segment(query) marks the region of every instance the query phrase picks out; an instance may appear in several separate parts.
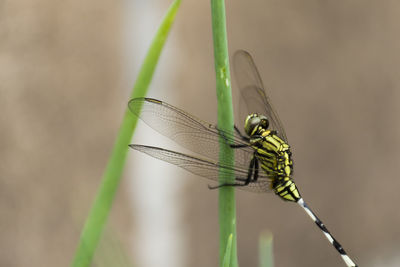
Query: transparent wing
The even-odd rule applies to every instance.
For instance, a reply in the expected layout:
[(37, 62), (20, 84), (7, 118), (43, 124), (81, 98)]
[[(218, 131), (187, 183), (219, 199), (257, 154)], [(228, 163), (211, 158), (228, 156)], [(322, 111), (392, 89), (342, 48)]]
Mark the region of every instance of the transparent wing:
[(277, 135), (286, 142), (287, 142), (286, 134), (283, 126), (275, 110), (272, 106), (270, 99), (267, 95), (257, 68), (250, 54), (246, 51), (242, 50), (238, 50), (234, 55), (233, 60), (234, 71), (236, 80), (242, 97), (247, 107), (247, 113), (241, 117), (254, 113), (262, 114), (268, 117), (270, 125), (269, 129), (275, 130), (279, 133)]
[[(248, 168), (241, 168), (237, 166), (224, 165), (216, 162), (191, 156), (157, 147), (132, 144), (134, 145), (130, 145), (131, 148), (151, 156), (157, 159), (159, 159), (175, 165), (184, 169), (192, 173), (209, 179), (218, 182), (220, 174), (222, 179), (227, 179), (232, 177), (232, 173), (234, 174), (236, 183), (243, 184), (247, 177), (248, 173)], [(261, 172), (256, 182), (251, 182), (249, 185), (236, 188), (254, 192), (266, 192), (270, 191), (270, 187), (271, 179), (263, 173)]]
[[(218, 129), (216, 126), (202, 121), (187, 113), (173, 106), (158, 100), (150, 98), (136, 98), (131, 100), (128, 105), (133, 114), (137, 116), (156, 131), (169, 138), (178, 144), (192, 151), (215, 161), (219, 161), (219, 141), (220, 137), (229, 144), (239, 145), (240, 144), (247, 144), (237, 133), (231, 134)], [(236, 166), (243, 168), (247, 168), (254, 151), (251, 147), (245, 147), (240, 149), (234, 149)]]

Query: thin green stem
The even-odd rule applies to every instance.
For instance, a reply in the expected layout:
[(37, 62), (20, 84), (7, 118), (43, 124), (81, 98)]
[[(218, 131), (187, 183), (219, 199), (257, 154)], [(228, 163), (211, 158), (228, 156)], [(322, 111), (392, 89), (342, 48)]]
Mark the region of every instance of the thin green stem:
[[(108, 217), (121, 177), (126, 158), (128, 147), (138, 120), (126, 109), (120, 129), (103, 177), (102, 181), (95, 200), (84, 225), (78, 246), (72, 266), (77, 267), (84, 267), (89, 266), (93, 258), (94, 253), (101, 237), (103, 229)], [(132, 92), (131, 97), (145, 96), (159, 58), (161, 52), (173, 22), (181, 0), (175, 0), (171, 5), (168, 10), (152, 42), (138, 76)]]
[(259, 241), (259, 257), (260, 267), (273, 267), (274, 265), (273, 252), (273, 237), (271, 233), (269, 232), (265, 232), (261, 234)]
[[(232, 133), (234, 124), (232, 103), (231, 82), (229, 67), (229, 57), (227, 43), (226, 21), (224, 0), (211, 0), (212, 22), (214, 50), (214, 54), (216, 77), (216, 85), (218, 105), (218, 127), (223, 130)], [(223, 259), (229, 238), (232, 233), (233, 238), (230, 265), (234, 267), (238, 267), (237, 257), (236, 234), (236, 215), (235, 192), (233, 187), (221, 187), (219, 190), (219, 213), (220, 235), (220, 256), (219, 265), (223, 266)], [(221, 141), (220, 144), (220, 161), (224, 164), (234, 164), (234, 154), (231, 148)], [(229, 182), (233, 182), (234, 176), (232, 173), (232, 180), (228, 181), (220, 179), (220, 183)]]

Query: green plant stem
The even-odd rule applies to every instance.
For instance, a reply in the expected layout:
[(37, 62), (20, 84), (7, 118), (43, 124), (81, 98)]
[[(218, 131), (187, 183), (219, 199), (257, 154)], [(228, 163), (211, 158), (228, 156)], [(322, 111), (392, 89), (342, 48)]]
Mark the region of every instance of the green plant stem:
[(230, 267), (231, 253), (232, 243), (233, 239), (233, 235), (231, 234), (230, 234), (228, 239), (227, 246), (225, 250), (225, 252), (223, 260), (223, 267)]
[[(77, 267), (84, 267), (89, 266), (93, 258), (94, 253), (99, 242), (103, 229), (108, 217), (121, 177), (127, 154), (129, 144), (136, 126), (137, 120), (129, 111), (127, 108), (114, 146), (93, 205), (86, 220), (80, 239), (72, 266)], [(134, 86), (131, 97), (145, 96), (159, 58), (161, 52), (173, 22), (181, 0), (175, 0), (169, 8), (157, 32), (148, 51)]]
[(259, 257), (260, 267), (273, 267), (274, 265), (273, 252), (273, 237), (271, 233), (269, 232), (265, 232), (260, 235), (259, 244)]
[[(214, 50), (214, 56), (216, 76), (216, 85), (218, 105), (218, 127), (223, 130), (232, 133), (234, 124), (232, 103), (231, 82), (229, 67), (229, 57), (227, 43), (226, 21), (224, 0), (211, 0), (212, 23)], [(229, 238), (232, 233), (233, 237), (230, 266), (238, 267), (237, 257), (236, 234), (236, 215), (235, 192), (233, 187), (223, 187), (219, 189), (219, 213), (220, 235), (220, 256), (219, 265), (223, 266), (223, 259)], [(220, 145), (220, 159), (221, 163), (230, 164), (234, 164), (234, 153), (232, 149), (221, 140)], [(232, 181), (224, 181), (220, 179), (220, 183), (229, 182), (234, 182), (234, 176), (232, 173)]]

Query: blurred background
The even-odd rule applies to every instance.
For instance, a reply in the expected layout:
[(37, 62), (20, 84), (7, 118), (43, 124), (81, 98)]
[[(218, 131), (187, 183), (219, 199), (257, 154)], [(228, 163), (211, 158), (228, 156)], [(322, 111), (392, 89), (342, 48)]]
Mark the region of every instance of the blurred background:
[[(164, 13), (171, 1), (159, 0), (103, 1), (51, 0), (21, 1), (4, 0), (0, 4), (0, 266), (68, 266), (74, 254), (81, 229), (98, 187), (140, 65)], [(400, 104), (399, 3), (395, 1), (321, 1), (234, 0), (226, 2), (227, 22), (230, 54), (241, 48), (251, 52), (284, 126), (294, 153), (296, 182), (304, 198), (360, 266), (399, 266), (400, 215), (397, 211), (399, 181), (397, 169), (400, 157)], [(130, 150), (126, 170), (100, 247), (92, 266), (218, 266), (218, 235), (217, 192), (207, 190), (208, 181)], [(216, 123), (215, 79), (211, 30), (210, 1), (183, 0), (153, 80), (148, 96), (163, 100), (209, 122)], [(238, 253), (240, 266), (258, 266), (258, 240), (262, 231), (273, 232), (275, 266), (343, 266), (341, 258), (304, 212), (295, 204), (283, 202), (273, 194), (254, 194), (237, 190)], [(132, 143), (149, 144), (187, 152), (140, 122)]]

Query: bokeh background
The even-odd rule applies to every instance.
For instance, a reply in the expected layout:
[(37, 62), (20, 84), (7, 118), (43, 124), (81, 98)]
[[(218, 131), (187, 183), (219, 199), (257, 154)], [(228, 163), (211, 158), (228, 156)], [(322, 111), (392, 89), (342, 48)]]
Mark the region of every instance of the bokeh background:
[[(171, 1), (159, 0), (92, 1), (2, 0), (0, 7), (0, 266), (68, 266), (73, 256), (82, 226), (95, 195), (141, 62), (164, 13)], [(400, 157), (400, 91), (399, 21), (400, 5), (397, 1), (321, 1), (234, 0), (226, 2), (230, 54), (241, 48), (251, 52), (283, 122), (294, 153), (296, 182), (305, 199), (360, 266), (399, 266), (400, 230), (398, 166)], [(125, 173), (100, 247), (93, 266), (193, 266), (217, 266), (218, 250), (217, 192), (207, 190), (206, 181), (174, 167), (131, 151)], [(152, 83), (149, 96), (164, 100), (207, 121), (216, 122), (215, 80), (211, 28), (210, 1), (183, 0)], [(258, 266), (258, 238), (264, 230), (273, 232), (275, 266), (343, 266), (341, 259), (304, 212), (294, 204), (283, 202), (272, 194), (255, 194), (237, 191), (237, 217), (239, 262), (241, 266)], [(187, 152), (140, 122), (132, 142), (156, 145)]]

